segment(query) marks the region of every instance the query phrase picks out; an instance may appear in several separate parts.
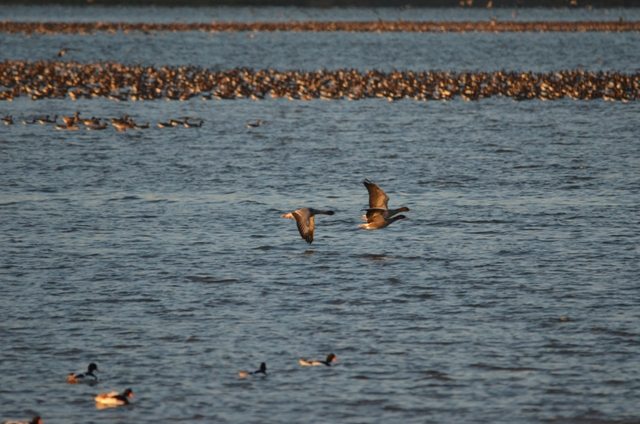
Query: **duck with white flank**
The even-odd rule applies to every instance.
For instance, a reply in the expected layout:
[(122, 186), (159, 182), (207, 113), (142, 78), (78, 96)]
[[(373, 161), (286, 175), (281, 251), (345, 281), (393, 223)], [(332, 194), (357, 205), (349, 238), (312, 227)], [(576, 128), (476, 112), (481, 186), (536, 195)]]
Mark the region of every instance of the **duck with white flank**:
[(83, 373), (69, 373), (66, 380), (70, 384), (77, 384), (79, 383), (94, 384), (98, 382), (98, 378), (94, 371), (98, 371), (98, 366), (94, 363), (90, 363), (87, 372)]
[(383, 228), (398, 220), (408, 218), (404, 215), (396, 215), (399, 213), (409, 211), (409, 208), (404, 206), (396, 209), (388, 209), (388, 204), (389, 198), (386, 193), (376, 184), (366, 179), (363, 182), (369, 193), (369, 207), (366, 214), (362, 218), (368, 223), (359, 225), (359, 228), (370, 230), (374, 230)]
[(43, 424), (44, 422), (40, 416), (35, 416), (32, 420), (28, 421), (16, 420), (12, 420), (4, 421), (3, 424)]
[(307, 241), (310, 245), (313, 241), (315, 225), (314, 220), (314, 216), (318, 214), (330, 215), (334, 215), (334, 211), (328, 210), (319, 210), (311, 208), (303, 208), (281, 215), (282, 218), (295, 219), (301, 237)]
[(254, 375), (261, 374), (265, 376), (267, 375), (266, 369), (267, 369), (265, 361), (260, 364), (260, 368), (252, 372), (243, 370), (238, 372), (238, 377), (242, 379), (246, 378), (251, 375)]
[(120, 394), (114, 391), (113, 392), (98, 394), (95, 398), (96, 405), (99, 409), (104, 408), (126, 405), (130, 403), (129, 399), (133, 398), (134, 394), (132, 389), (128, 388)]
[(332, 354), (327, 355), (326, 360), (317, 360), (301, 358), (297, 362), (302, 366), (323, 366), (321, 365), (330, 366), (333, 362), (337, 361), (337, 358), (335, 354), (331, 353)]

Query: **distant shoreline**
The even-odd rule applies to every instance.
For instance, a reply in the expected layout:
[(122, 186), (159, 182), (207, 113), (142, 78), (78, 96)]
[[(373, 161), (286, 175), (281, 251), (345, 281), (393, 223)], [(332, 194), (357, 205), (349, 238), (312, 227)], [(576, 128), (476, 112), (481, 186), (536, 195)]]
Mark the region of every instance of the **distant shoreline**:
[(279, 22), (233, 22), (187, 23), (178, 22), (166, 23), (91, 22), (22, 22), (0, 21), (0, 32), (8, 33), (45, 34), (65, 33), (72, 34), (89, 34), (99, 32), (115, 33), (120, 32), (179, 32), (190, 31), (213, 32), (245, 32), (250, 31), (273, 32), (277, 31), (298, 32), (469, 32), (640, 32), (640, 21), (625, 21), (621, 19), (614, 21), (499, 21), (494, 19), (481, 21), (460, 21), (448, 22), (426, 21), (297, 21)]
[(333, 8), (356, 7), (405, 8), (409, 7), (422, 8), (561, 8), (631, 8), (640, 7), (640, 0), (267, 0), (187, 0), (183, 1), (173, 0), (29, 0), (25, 1), (13, 0), (0, 0), (0, 5), (38, 6), (47, 5), (83, 6), (91, 5), (106, 6), (155, 6), (178, 7), (184, 6), (195, 7), (297, 7)]

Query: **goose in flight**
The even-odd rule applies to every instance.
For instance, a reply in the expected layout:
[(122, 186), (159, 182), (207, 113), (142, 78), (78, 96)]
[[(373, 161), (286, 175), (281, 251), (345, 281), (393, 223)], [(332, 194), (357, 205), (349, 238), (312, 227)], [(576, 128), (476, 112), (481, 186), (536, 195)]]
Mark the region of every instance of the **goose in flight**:
[(282, 218), (295, 219), (300, 235), (304, 239), (310, 244), (313, 242), (314, 230), (315, 229), (314, 216), (318, 214), (330, 215), (334, 215), (334, 211), (328, 210), (321, 210), (310, 208), (303, 208), (281, 215)]
[(389, 198), (385, 192), (376, 184), (365, 178), (363, 182), (369, 193), (369, 207), (366, 214), (361, 217), (367, 222), (359, 226), (359, 228), (370, 230), (374, 230), (383, 228), (398, 220), (407, 218), (405, 215), (396, 215), (399, 213), (409, 211), (409, 208), (404, 206), (396, 209), (388, 209), (388, 204)]

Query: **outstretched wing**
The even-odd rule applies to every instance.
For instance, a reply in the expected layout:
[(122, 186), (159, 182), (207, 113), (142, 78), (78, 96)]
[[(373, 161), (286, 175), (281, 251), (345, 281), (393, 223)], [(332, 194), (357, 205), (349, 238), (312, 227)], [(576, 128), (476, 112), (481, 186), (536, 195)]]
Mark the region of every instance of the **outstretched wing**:
[(369, 208), (380, 208), (387, 209), (387, 205), (389, 199), (385, 192), (377, 185), (373, 183), (366, 178), (363, 183), (367, 189), (369, 194)]
[(302, 238), (306, 240), (308, 243), (312, 243), (315, 226), (314, 219), (308, 208), (304, 208), (294, 211), (293, 213), (299, 232)]

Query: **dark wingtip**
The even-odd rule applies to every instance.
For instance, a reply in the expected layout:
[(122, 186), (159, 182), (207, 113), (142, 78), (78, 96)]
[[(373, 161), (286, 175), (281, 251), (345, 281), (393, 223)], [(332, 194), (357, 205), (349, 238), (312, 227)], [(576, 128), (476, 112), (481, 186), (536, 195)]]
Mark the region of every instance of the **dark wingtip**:
[(327, 215), (333, 215), (336, 213), (333, 211), (329, 210), (328, 212), (327, 210)]

